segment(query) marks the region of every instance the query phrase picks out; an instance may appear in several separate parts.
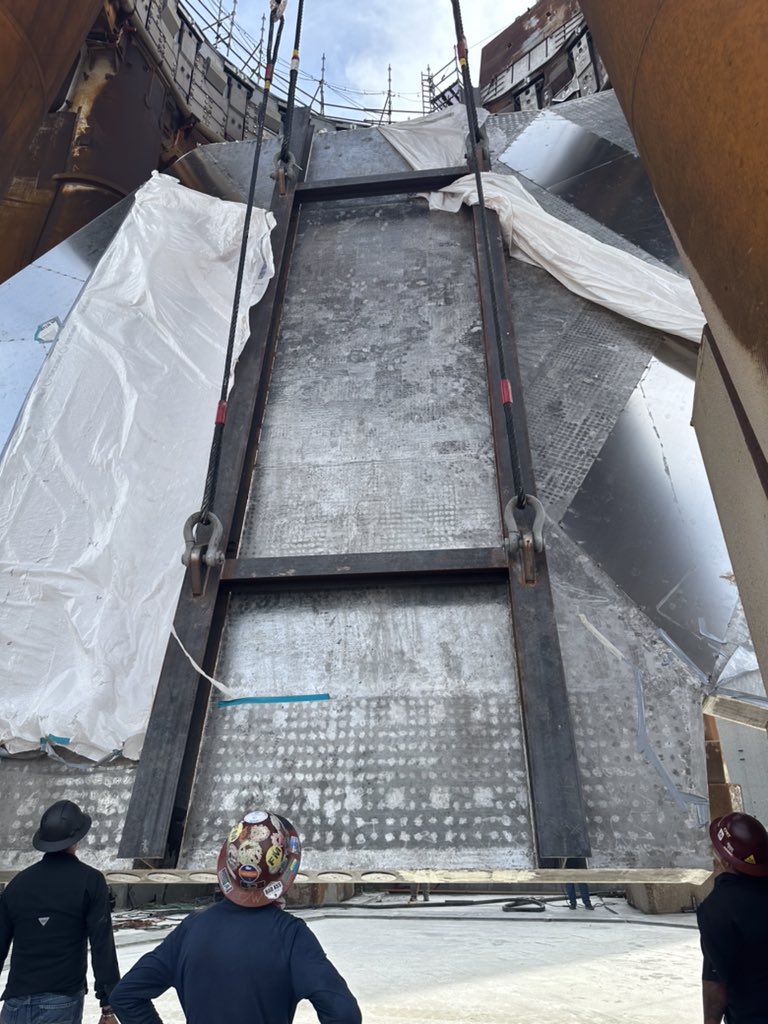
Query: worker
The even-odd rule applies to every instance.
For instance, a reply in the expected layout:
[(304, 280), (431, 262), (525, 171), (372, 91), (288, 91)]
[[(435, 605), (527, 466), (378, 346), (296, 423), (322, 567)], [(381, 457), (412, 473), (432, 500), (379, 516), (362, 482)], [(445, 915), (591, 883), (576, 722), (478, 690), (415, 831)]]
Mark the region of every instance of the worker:
[(430, 902), (430, 883), (426, 882), (422, 882), (420, 883), (411, 883), (409, 887), (409, 903), (417, 902), (418, 896), (422, 894), (423, 902)]
[(260, 810), (247, 813), (231, 830), (219, 853), (217, 870), (218, 884), (225, 899), (204, 910), (191, 914), (154, 950), (138, 961), (112, 993), (112, 1004), (122, 1024), (158, 1024), (160, 1017), (150, 1001), (172, 987), (177, 991), (188, 1024), (228, 1024), (240, 1018), (251, 1024), (291, 1024), (298, 1001), (309, 999), (322, 1024), (361, 1024), (360, 1009), (342, 977), (328, 960), (320, 944), (305, 922), (284, 911), (279, 903), (296, 878), (301, 856), (300, 838), (290, 821), (276, 813)]
[(0, 970), (12, 945), (11, 962), (0, 1020), (4, 1024), (81, 1024), (86, 986), (87, 942), (90, 942), (96, 997), (101, 1003), (100, 1024), (117, 1024), (109, 1004), (109, 994), (120, 978), (111, 921), (109, 890), (102, 873), (78, 860), (77, 847), (92, 825), (91, 818), (74, 803), (64, 799), (47, 808), (32, 839), (32, 845), (44, 854), (42, 859), (12, 878), (0, 897)]
[(710, 824), (710, 835), (717, 862), (714, 890), (699, 906), (697, 913), (703, 956), (702, 989), (705, 1024), (719, 1024), (725, 1015), (728, 1024), (765, 1024), (768, 1020), (768, 863), (768, 834), (758, 819), (743, 813), (732, 813), (716, 819)]
[[(585, 909), (592, 911), (595, 909), (591, 901), (588, 885), (582, 882), (578, 882), (578, 889), (579, 895)], [(577, 910), (576, 883), (569, 882), (564, 885), (566, 896), (568, 901), (569, 909), (573, 910)], [(563, 868), (574, 869), (584, 868), (586, 863), (583, 859), (575, 858), (568, 858), (563, 860), (562, 864)]]

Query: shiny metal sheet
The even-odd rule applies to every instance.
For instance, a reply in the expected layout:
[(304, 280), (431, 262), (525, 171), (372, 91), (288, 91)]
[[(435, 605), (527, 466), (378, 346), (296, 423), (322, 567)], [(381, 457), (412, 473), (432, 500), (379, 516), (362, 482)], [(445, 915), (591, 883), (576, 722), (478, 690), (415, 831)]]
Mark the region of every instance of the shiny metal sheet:
[(515, 170), (568, 202), (671, 266), (681, 270), (682, 264), (649, 180), (639, 158), (621, 147), (550, 111), (544, 111), (532, 121), (503, 154), (504, 162)]
[(129, 196), (0, 286), (0, 453), (6, 444), (29, 391), (59, 330), (75, 303), (83, 287), (130, 209), (132, 200)]
[(626, 406), (563, 520), (563, 527), (702, 671), (709, 674), (723, 646), (738, 597), (721, 528), (690, 418), (695, 357), (661, 348)]
[(480, 317), (469, 217), (429, 214), (425, 202), (410, 198), (337, 202), (304, 208), (292, 267), (270, 393), (240, 553), (247, 557), (489, 546), (501, 543)]
[(306, 842), (304, 864), (308, 869), (505, 868), (533, 866), (526, 776), (506, 587), (478, 586), (469, 588), (427, 587), (326, 591), (232, 598), (217, 670), (217, 676), (242, 694), (265, 696), (329, 694), (331, 700), (210, 708), (180, 867), (209, 868), (231, 823), (246, 811), (260, 805), (281, 808), (295, 820)]

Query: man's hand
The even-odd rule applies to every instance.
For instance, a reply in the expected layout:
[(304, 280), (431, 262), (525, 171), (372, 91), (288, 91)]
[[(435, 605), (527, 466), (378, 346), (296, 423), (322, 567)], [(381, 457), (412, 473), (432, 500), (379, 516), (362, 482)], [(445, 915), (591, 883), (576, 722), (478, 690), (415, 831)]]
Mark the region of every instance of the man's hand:
[(727, 1007), (727, 995), (725, 986), (718, 982), (704, 980), (702, 986), (704, 1024), (720, 1024)]
[(117, 1024), (117, 1019), (110, 1006), (101, 1006), (101, 1015), (98, 1024)]

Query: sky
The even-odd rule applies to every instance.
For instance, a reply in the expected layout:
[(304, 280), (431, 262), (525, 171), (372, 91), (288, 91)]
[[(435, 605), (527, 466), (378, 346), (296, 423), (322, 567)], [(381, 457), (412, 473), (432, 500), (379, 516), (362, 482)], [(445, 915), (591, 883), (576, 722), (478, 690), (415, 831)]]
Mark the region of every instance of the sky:
[[(406, 0), (402, 3), (384, 0), (304, 0), (301, 45), (301, 87), (314, 94), (318, 84), (303, 77), (306, 73), (320, 80), (322, 53), (326, 55), (325, 81), (331, 86), (340, 86), (340, 92), (326, 86), (325, 101), (341, 105), (328, 111), (338, 116), (355, 118), (361, 115), (343, 106), (383, 109), (388, 85), (388, 64), (392, 65), (393, 119), (421, 114), (421, 75), (429, 65), (434, 72), (452, 60), (455, 34), (451, 0)], [(533, 0), (462, 0), (462, 19), (469, 48), (469, 64), (473, 82), (477, 84), (482, 46), (533, 4)], [(262, 15), (268, 11), (268, 0), (238, 0), (236, 21), (257, 40), (260, 36)], [(294, 37), (297, 0), (288, 0), (278, 63), (279, 74), (288, 75), (288, 67), (279, 60), (289, 61)]]

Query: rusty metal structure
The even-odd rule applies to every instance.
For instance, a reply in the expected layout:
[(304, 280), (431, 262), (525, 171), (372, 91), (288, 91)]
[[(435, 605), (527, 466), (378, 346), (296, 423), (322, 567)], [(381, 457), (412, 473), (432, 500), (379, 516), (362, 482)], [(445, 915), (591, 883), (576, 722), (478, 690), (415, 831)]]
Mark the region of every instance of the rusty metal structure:
[(539, 0), (527, 12), (518, 18), (483, 48), (479, 80), (484, 106), (494, 113), (515, 110), (536, 110), (576, 97), (594, 94), (607, 86), (607, 76), (577, 0)]
[[(0, 180), (0, 231), (6, 241), (0, 254), (0, 280), (5, 280), (141, 185), (156, 168), (161, 170), (200, 143), (242, 139), (253, 134), (261, 92), (250, 76), (259, 70), (258, 62), (244, 71), (217, 51), (187, 11), (172, 0), (109, 0), (56, 6), (61, 16), (53, 17), (38, 4), (22, 5), (13, 1), (0, 6), (9, 29), (2, 34), (3, 55), (0, 105), (5, 149)], [(277, 102), (271, 99), (266, 118), (267, 131), (274, 135), (281, 125)]]
[(0, 135), (3, 141), (3, 151), (0, 160), (0, 193), (5, 190), (37, 129), (58, 93), (62, 82), (76, 59), (84, 38), (95, 20), (101, 5), (101, 0), (77, 0), (52, 6), (40, 0), (8, 0), (0, 6)]
[[(727, 11), (715, 0), (682, 0), (674, 5), (648, 0), (582, 0), (582, 6), (654, 187), (709, 322), (700, 358), (693, 420), (717, 504), (764, 678), (768, 677), (768, 637), (765, 626), (768, 597), (768, 348), (765, 326), (768, 309), (768, 193), (765, 186), (764, 138), (768, 125), (764, 96), (767, 83), (768, 11), (762, 3), (744, 3)], [(702, 54), (706, 54), (706, 89), (699, 71)], [(714, 95), (727, 95), (727, 102), (714, 101)]]

